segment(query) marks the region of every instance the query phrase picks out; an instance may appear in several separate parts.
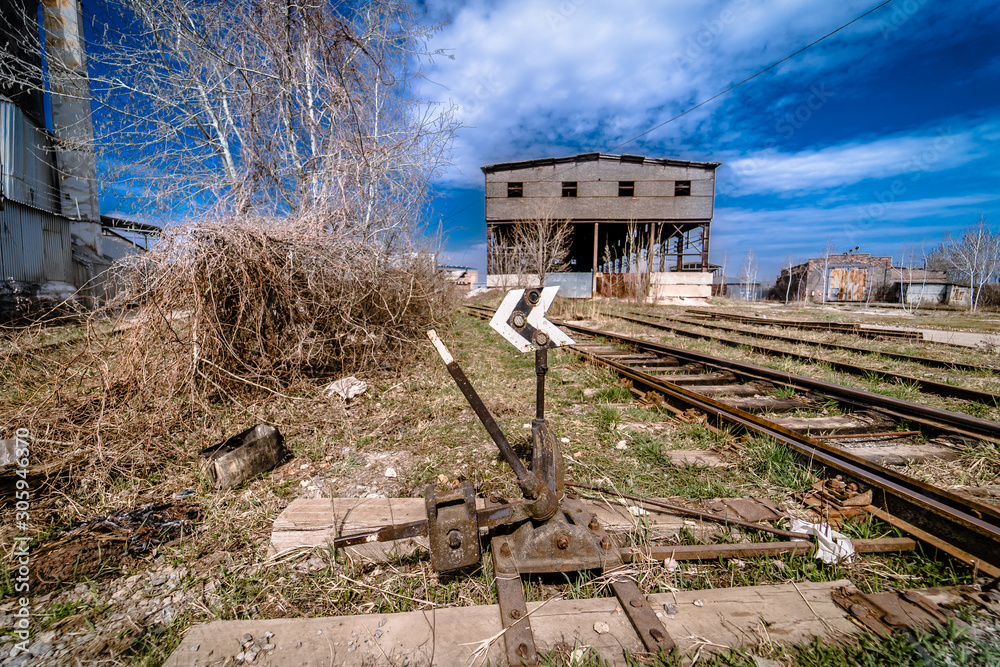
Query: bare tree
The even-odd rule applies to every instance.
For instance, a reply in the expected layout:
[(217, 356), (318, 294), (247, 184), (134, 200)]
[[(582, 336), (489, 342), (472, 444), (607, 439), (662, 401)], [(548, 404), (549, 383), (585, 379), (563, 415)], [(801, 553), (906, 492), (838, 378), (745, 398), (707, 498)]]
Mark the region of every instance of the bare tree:
[[(927, 254), (922, 245), (919, 251), (913, 244), (908, 244), (904, 246), (900, 261), (900, 279), (899, 296), (901, 305), (905, 313), (912, 314), (919, 310), (922, 303), (927, 277), (926, 265), (927, 261)], [(920, 272), (921, 277), (919, 294), (915, 302), (908, 300), (907, 295), (913, 288), (915, 271), (918, 263), (921, 267)]]
[(945, 233), (943, 243), (935, 249), (929, 262), (946, 270), (953, 280), (968, 283), (971, 293), (971, 310), (977, 310), (983, 286), (995, 277), (1000, 269), (1000, 233), (991, 226), (983, 214), (977, 222), (964, 230), (960, 238), (955, 238), (949, 233)]
[(568, 258), (572, 237), (572, 228), (567, 220), (554, 217), (548, 209), (539, 205), (532, 216), (516, 221), (513, 230), (514, 245), (523, 249), (526, 265), (526, 273), (535, 277), (539, 286), (544, 286), (546, 276), (551, 273), (564, 272), (569, 269)]
[(740, 271), (740, 280), (743, 285), (744, 299), (755, 301), (757, 300), (757, 288), (759, 265), (755, 252), (750, 246), (746, 251)]
[(491, 279), (490, 287), (497, 287), (505, 290), (528, 287), (527, 272), (529, 261), (530, 250), (523, 245), (511, 229), (496, 227), (491, 230), (488, 240), (487, 258), (489, 275)]
[(417, 100), (411, 88), (421, 75), (421, 60), (431, 55), (425, 45), (433, 29), (422, 24), (414, 6), (401, 0), (364, 0), (355, 4), (323, 0), (304, 4), (284, 0), (209, 0), (194, 3), (183, 0), (98, 0), (98, 11), (88, 16), (94, 41), (88, 44), (96, 133), (95, 142), (103, 168), (105, 185), (174, 217), (243, 215), (308, 219), (395, 251), (407, 245), (413, 225), (422, 223), (428, 183), (443, 163), (456, 126), (449, 108)]
[(795, 265), (795, 258), (790, 252), (786, 259), (786, 268), (788, 273), (788, 277), (786, 287), (786, 291), (784, 301), (786, 305), (789, 303), (791, 286), (793, 278), (793, 268)]
[(823, 275), (822, 282), (823, 286), (822, 303), (826, 304), (828, 293), (829, 270), (830, 256), (837, 254), (836, 246), (831, 237), (828, 237), (825, 245), (823, 249)]

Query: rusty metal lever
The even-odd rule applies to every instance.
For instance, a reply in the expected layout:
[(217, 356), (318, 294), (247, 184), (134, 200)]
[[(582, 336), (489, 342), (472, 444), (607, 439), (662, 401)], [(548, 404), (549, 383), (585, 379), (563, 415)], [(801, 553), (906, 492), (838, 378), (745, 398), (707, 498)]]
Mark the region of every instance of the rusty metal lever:
[(517, 455), (490, 412), (459, 365), (433, 329), (426, 333), (444, 362), (449, 372), (492, 439), (499, 449), (503, 457), (513, 470), (523, 494), (530, 502), (527, 506), (528, 512), (533, 518), (544, 520), (553, 517), (558, 509), (558, 500), (554, 490), (533, 472), (529, 470)]

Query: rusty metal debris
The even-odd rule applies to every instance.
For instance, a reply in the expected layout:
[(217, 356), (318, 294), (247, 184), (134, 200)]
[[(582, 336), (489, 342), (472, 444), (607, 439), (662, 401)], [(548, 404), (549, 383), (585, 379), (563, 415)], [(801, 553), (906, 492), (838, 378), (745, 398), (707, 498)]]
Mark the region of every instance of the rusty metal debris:
[(140, 558), (152, 553), (160, 546), (191, 532), (202, 517), (202, 507), (187, 503), (164, 503), (145, 506), (128, 512), (119, 512), (87, 521), (70, 527), (39, 548), (32, 556), (32, 577), (41, 589), (62, 582), (95, 575), (100, 572), (113, 572), (129, 558)]
[(199, 464), (202, 472), (216, 488), (230, 488), (274, 467), (284, 459), (287, 454), (283, 444), (283, 437), (276, 427), (260, 424), (244, 431), (222, 442), (202, 450), (199, 454)]
[(881, 593), (863, 593), (851, 585), (834, 591), (832, 595), (834, 602), (850, 613), (852, 617), (870, 630), (884, 636), (888, 636), (895, 630), (901, 628), (925, 628), (950, 621), (962, 624), (950, 611), (941, 607), (916, 591), (912, 590)]

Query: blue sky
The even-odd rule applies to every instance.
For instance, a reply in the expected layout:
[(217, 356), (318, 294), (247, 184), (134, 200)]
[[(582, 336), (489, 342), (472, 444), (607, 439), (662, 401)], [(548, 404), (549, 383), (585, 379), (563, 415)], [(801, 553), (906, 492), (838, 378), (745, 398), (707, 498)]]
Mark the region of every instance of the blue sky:
[(861, 246), (859, 251), (898, 258), (909, 245), (918, 252), (940, 241), (943, 231), (958, 232), (984, 214), (1000, 225), (1000, 7), (995, 1), (895, 0), (853, 25), (717, 100), (626, 145), (619, 145), (792, 53), (879, 4), (878, 0), (826, 2), (779, 0), (732, 0), (728, 2), (555, 0), (433, 3), (426, 9), (431, 20), (448, 22), (430, 44), (449, 56), (434, 59), (421, 93), (425, 99), (456, 104), (462, 125), (448, 170), (439, 178), (434, 210), (448, 237), (442, 261), (486, 269), (482, 164), (595, 151), (721, 162), (710, 258), (736, 275), (748, 246), (759, 256), (762, 280), (772, 280), (790, 255), (798, 262), (819, 255), (829, 240), (840, 250)]

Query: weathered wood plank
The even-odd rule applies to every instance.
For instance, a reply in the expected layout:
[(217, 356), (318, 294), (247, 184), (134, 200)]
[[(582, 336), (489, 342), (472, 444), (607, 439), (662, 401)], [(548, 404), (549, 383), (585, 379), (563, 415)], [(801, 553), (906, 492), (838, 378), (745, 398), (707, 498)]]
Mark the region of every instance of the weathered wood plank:
[[(382, 526), (419, 520), (425, 518), (425, 507), (423, 498), (322, 499), (298, 499), (289, 504), (273, 524), (269, 554), (274, 555), (292, 549), (324, 546), (338, 536), (359, 533)], [(660, 539), (678, 535), (683, 527), (695, 536), (704, 539), (722, 531), (718, 525), (655, 512), (633, 514), (629, 507), (616, 502), (582, 500), (588, 510), (596, 514), (602, 525), (611, 533), (620, 533), (647, 526), (651, 537)], [(415, 538), (387, 543), (372, 543), (349, 547), (344, 550), (349, 555), (372, 560), (383, 560), (389, 555), (406, 555), (418, 548), (428, 548), (427, 538)], [(709, 451), (690, 455), (681, 454), (680, 461), (699, 463), (710, 464)], [(477, 499), (477, 504), (482, 507), (483, 499)]]
[[(438, 609), (391, 614), (327, 618), (238, 621), (219, 621), (193, 626), (167, 661), (164, 667), (205, 667), (225, 664), (242, 650), (241, 640), (247, 632), (255, 639), (270, 631), (274, 650), (261, 652), (255, 664), (264, 667), (280, 665), (324, 666), (337, 665), (469, 665), (477, 644), (497, 634), (501, 628), (498, 605)], [(647, 596), (683, 655), (691, 656), (699, 650), (716, 650), (720, 647), (751, 647), (767, 640), (787, 644), (810, 641), (817, 636), (833, 642), (860, 631), (831, 599), (832, 589), (850, 584), (845, 581), (690, 591)], [(528, 603), (535, 641), (541, 652), (553, 651), (558, 643), (590, 647), (613, 664), (624, 664), (624, 651), (639, 653), (643, 648), (628, 619), (613, 597), (584, 600), (561, 600)], [(493, 665), (505, 664), (502, 639), (492, 644), (485, 656)], [(608, 631), (598, 634), (594, 628), (597, 622), (607, 623)], [(667, 613), (669, 603), (677, 613)]]

